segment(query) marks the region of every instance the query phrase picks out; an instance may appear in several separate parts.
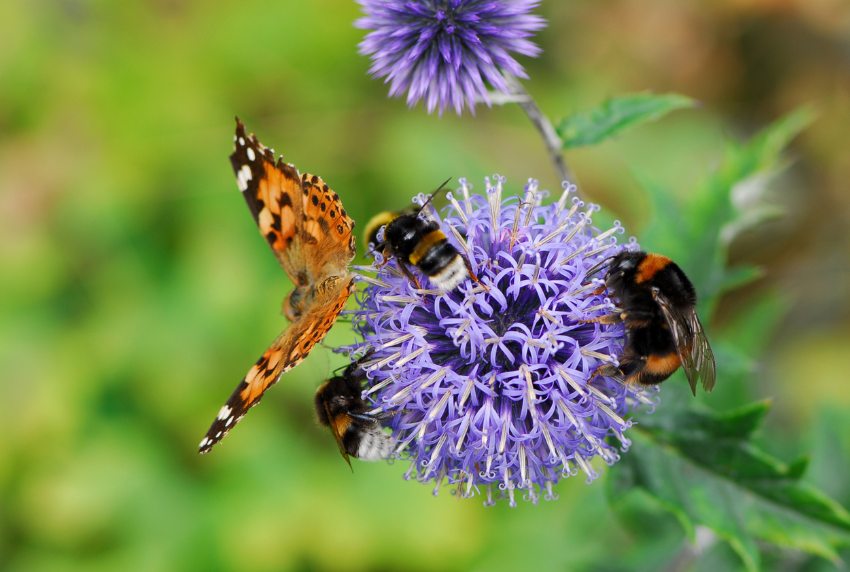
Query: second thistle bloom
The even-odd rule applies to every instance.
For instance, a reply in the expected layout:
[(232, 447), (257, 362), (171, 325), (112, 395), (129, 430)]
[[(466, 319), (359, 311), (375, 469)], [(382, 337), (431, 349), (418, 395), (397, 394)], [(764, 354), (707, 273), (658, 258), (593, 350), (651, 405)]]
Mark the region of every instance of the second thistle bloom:
[(460, 115), (465, 103), (472, 110), (477, 96), (487, 101), (487, 84), (508, 94), (501, 70), (520, 77), (526, 77), (522, 67), (509, 52), (535, 57), (541, 50), (527, 39), (544, 26), (544, 19), (528, 13), (540, 3), (535, 0), (359, 0), (366, 16), (354, 22), (357, 27), (372, 30), (360, 45), (361, 53), (370, 56), (373, 62), (371, 73), (390, 82), (390, 96), (397, 97), (407, 90), (407, 102), (411, 107), (423, 98), (429, 113), (438, 107), (440, 115), (450, 105)]
[(530, 181), (524, 196), (502, 201), (502, 179), (488, 186), (486, 197), (470, 195), (463, 179), (460, 200), (449, 194), (451, 213), (441, 221), (433, 210), (419, 216), (433, 216), (458, 250), (466, 255), (484, 287), (469, 280), (447, 295), (428, 288), (426, 276), (419, 278), (424, 290), (417, 290), (390, 259), (360, 297), (361, 307), (354, 316), (355, 329), (365, 340), (346, 349), (365, 356), (362, 366), (369, 380), (364, 395), (393, 431), (397, 454), (413, 461), (407, 474), (423, 482), (452, 482), (463, 497), (485, 492), (488, 504), (494, 502), (494, 487), (513, 504), (516, 489), (524, 489), (526, 499), (553, 498), (552, 484), (581, 470), (591, 482), (595, 477), (594, 457), (613, 464), (618, 458), (617, 449), (604, 440), (614, 436), (627, 448), (625, 413), (638, 402), (652, 403), (643, 389), (626, 386), (616, 380), (593, 375), (600, 365), (615, 362), (623, 349), (624, 327), (584, 321), (611, 311), (613, 304), (600, 291), (601, 280), (590, 275), (601, 260), (636, 244), (618, 245), (616, 235), (624, 231), (618, 223), (602, 233), (593, 227), (591, 216), (596, 208), (564, 193), (559, 203), (543, 207), (534, 181)]

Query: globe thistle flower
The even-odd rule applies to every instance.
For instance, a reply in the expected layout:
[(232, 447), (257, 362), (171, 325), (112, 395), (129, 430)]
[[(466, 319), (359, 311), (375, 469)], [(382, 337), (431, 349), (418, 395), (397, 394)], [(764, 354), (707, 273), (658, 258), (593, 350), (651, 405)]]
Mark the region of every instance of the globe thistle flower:
[[(461, 178), (460, 202), (448, 192), (449, 214), (442, 221), (430, 204), (419, 216), (433, 216), (456, 249), (468, 256), (472, 268), (484, 286), (468, 280), (448, 295), (427, 289), (427, 277), (420, 275), (422, 291), (402, 275), (393, 258), (381, 266), (357, 267), (378, 275), (362, 278), (370, 285), (358, 295), (360, 308), (352, 314), (354, 327), (364, 340), (341, 350), (362, 356), (368, 382), (363, 396), (392, 430), (397, 457), (412, 461), (405, 477), (435, 483), (434, 495), (446, 479), (462, 498), (486, 493), (486, 505), (494, 504), (494, 487), (515, 506), (515, 489), (522, 489), (526, 500), (558, 498), (551, 486), (581, 470), (591, 483), (597, 476), (592, 463), (597, 456), (610, 465), (620, 458), (616, 448), (604, 440), (613, 435), (624, 451), (631, 442), (622, 434), (631, 423), (624, 419), (628, 410), (641, 403), (655, 405), (645, 389), (625, 385), (616, 380), (592, 375), (600, 364), (615, 361), (622, 351), (624, 327), (582, 322), (611, 311), (613, 304), (599, 292), (602, 278), (592, 275), (604, 259), (626, 248), (638, 249), (633, 237), (627, 245), (618, 245), (616, 235), (625, 232), (618, 222), (602, 233), (593, 227), (591, 214), (599, 208), (574, 198), (568, 210), (570, 185), (556, 204), (541, 207), (536, 181), (529, 180), (523, 201), (516, 197), (502, 201), (503, 179), (496, 177), (494, 185), (487, 180), (486, 197), (469, 195), (470, 186)], [(424, 203), (422, 194), (414, 202)]]
[(465, 102), (473, 112), (476, 96), (488, 103), (486, 83), (508, 94), (508, 88), (500, 70), (525, 78), (527, 74), (508, 52), (532, 56), (539, 54), (541, 50), (527, 38), (545, 25), (544, 19), (527, 13), (540, 3), (536, 0), (359, 0), (366, 15), (355, 22), (356, 27), (371, 30), (360, 44), (360, 54), (369, 55), (373, 63), (369, 72), (390, 82), (390, 96), (398, 97), (407, 90), (407, 101), (411, 108), (423, 97), (429, 113), (438, 107), (440, 115), (450, 104), (460, 116)]

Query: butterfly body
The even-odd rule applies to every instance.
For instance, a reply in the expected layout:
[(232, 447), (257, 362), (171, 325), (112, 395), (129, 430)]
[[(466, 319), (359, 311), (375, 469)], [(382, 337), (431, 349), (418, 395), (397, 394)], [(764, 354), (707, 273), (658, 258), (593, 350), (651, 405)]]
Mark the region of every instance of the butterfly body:
[(241, 381), (220, 411), (199, 447), (201, 453), (208, 452), (262, 397), (266, 390), (277, 382), (282, 374), (298, 365), (324, 337), (335, 322), (355, 287), (348, 265), (355, 255), (354, 223), (348, 216), (338, 196), (317, 175), (299, 174), (295, 166), (283, 162), (282, 158), (275, 162), (273, 152), (247, 133), (243, 124), (238, 119), (233, 151), (230, 158), (239, 188), (263, 236), (294, 285), (283, 304), (284, 313), (292, 322), (269, 347)]

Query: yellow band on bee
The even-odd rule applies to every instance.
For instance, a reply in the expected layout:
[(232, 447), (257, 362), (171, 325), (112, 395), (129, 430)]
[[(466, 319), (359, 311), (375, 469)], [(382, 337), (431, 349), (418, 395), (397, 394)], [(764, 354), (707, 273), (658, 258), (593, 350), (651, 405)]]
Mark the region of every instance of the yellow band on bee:
[(416, 266), (420, 260), (424, 257), (430, 248), (440, 242), (447, 239), (445, 235), (441, 230), (434, 230), (423, 237), (421, 241), (418, 243), (409, 257), (410, 263)]

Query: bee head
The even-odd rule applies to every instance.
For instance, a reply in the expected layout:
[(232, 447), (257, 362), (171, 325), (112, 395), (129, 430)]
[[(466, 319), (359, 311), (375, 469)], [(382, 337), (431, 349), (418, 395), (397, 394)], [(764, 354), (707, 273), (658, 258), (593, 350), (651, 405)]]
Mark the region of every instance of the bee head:
[(624, 276), (636, 270), (642, 258), (646, 256), (645, 252), (622, 251), (613, 257), (610, 264), (609, 269), (606, 275), (608, 277), (616, 275)]

